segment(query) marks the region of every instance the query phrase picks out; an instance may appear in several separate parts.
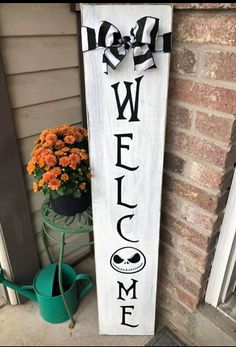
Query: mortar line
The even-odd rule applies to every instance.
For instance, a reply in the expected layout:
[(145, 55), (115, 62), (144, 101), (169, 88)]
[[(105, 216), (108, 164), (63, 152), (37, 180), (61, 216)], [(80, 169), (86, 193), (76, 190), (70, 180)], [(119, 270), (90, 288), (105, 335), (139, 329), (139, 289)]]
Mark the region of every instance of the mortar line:
[(192, 81), (193, 82), (202, 84), (206, 84), (212, 87), (219, 87), (225, 89), (229, 89), (233, 91), (235, 91), (236, 89), (236, 84), (235, 82), (231, 82), (213, 79), (208, 79), (205, 77), (201, 77), (196, 75), (192, 76), (192, 75), (178, 73), (172, 72), (170, 74), (170, 78), (175, 78), (175, 79)]

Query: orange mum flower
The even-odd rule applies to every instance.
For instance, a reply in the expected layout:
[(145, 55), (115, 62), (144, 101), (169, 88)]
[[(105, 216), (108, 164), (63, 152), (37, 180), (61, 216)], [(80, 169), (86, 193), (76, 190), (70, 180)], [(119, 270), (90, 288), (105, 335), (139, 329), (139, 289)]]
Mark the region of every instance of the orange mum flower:
[(53, 142), (57, 141), (57, 135), (53, 133), (50, 133), (46, 135), (45, 140), (49, 142)]
[(43, 186), (45, 182), (43, 178), (39, 181), (39, 182), (38, 186), (41, 187)]
[(61, 183), (61, 181), (59, 179), (55, 178), (54, 178), (50, 180), (48, 184), (48, 187), (52, 190), (56, 190), (60, 187)]
[(87, 178), (90, 179), (92, 178), (92, 174), (91, 173), (87, 173)]
[(68, 174), (65, 173), (61, 175), (61, 180), (65, 182), (69, 179), (69, 178)]
[(75, 128), (74, 127), (70, 127), (67, 131), (66, 129), (66, 135), (69, 136), (75, 136), (77, 132)]
[(64, 167), (68, 166), (69, 162), (69, 160), (67, 156), (65, 157), (61, 157), (59, 161), (59, 164), (63, 167)]
[(68, 147), (63, 147), (61, 150), (64, 152), (69, 152), (70, 150), (70, 148)]
[(81, 148), (80, 153), (81, 160), (85, 160), (84, 161), (88, 160), (88, 158), (89, 158), (87, 153), (86, 150), (82, 149)]
[(70, 154), (68, 158), (69, 160), (70, 165), (69, 166), (73, 169), (75, 170), (77, 166), (80, 162), (80, 156), (77, 154), (74, 153)]
[(52, 147), (53, 145), (53, 141), (47, 141), (43, 143), (43, 147), (48, 148), (48, 147)]
[(73, 168), (71, 169), (75, 170), (77, 166), (76, 162), (72, 162), (69, 164), (70, 168)]
[(65, 137), (64, 140), (67, 144), (73, 144), (75, 141), (76, 140), (74, 136), (70, 135), (69, 135)]
[(42, 147), (40, 147), (35, 149), (30, 153), (35, 156), (41, 155), (42, 150), (44, 150), (44, 148)]
[(56, 151), (53, 153), (57, 156), (63, 156), (64, 154), (64, 152), (60, 150)]
[(33, 175), (32, 174), (35, 169), (35, 164), (31, 161), (30, 161), (27, 166), (27, 173), (28, 171), (29, 175)]
[(55, 143), (56, 148), (60, 149), (64, 146), (64, 142), (61, 140), (57, 140)]
[(69, 151), (71, 151), (71, 153), (79, 154), (80, 150), (77, 148), (73, 148)]
[(68, 156), (70, 157), (68, 157), (70, 162), (75, 162), (77, 164), (81, 163), (80, 162), (80, 156), (77, 154), (73, 153)]
[(40, 155), (44, 157), (45, 156), (49, 154), (52, 154), (53, 153), (51, 149), (47, 148), (46, 149), (44, 148), (43, 147), (40, 153)]
[(86, 129), (84, 128), (79, 128), (78, 130), (82, 135), (83, 137), (87, 137), (88, 135), (88, 133)]
[(45, 141), (46, 136), (48, 133), (48, 129), (46, 129), (42, 131), (39, 137), (39, 138), (42, 142)]
[(35, 182), (33, 182), (33, 188), (34, 192), (37, 192), (38, 190), (38, 184)]
[(79, 188), (82, 190), (84, 190), (86, 186), (86, 184), (84, 183), (80, 183)]
[(38, 157), (36, 156), (32, 156), (31, 161), (33, 164), (37, 164), (38, 160)]
[(38, 163), (40, 168), (44, 167), (44, 163), (45, 165), (44, 160), (43, 158), (39, 158)]
[(72, 126), (70, 124), (66, 123), (64, 124), (62, 124), (57, 127), (59, 130), (63, 130), (63, 131), (70, 128)]
[[(88, 150), (83, 147), (84, 149), (77, 148), (77, 144), (83, 140), (88, 134), (86, 129), (68, 124), (62, 124), (55, 128), (49, 128), (42, 131), (35, 143), (35, 145), (31, 153), (31, 159), (28, 164), (27, 170), (30, 175), (33, 174), (35, 178), (35, 182), (33, 186), (34, 192), (43, 190), (43, 194), (51, 190), (57, 190), (63, 182), (70, 182), (70, 173), (72, 170), (86, 182), (82, 183), (76, 183), (80, 185), (80, 189), (83, 190), (87, 188), (88, 180), (90, 180), (92, 176), (89, 171), (89, 167), (87, 167), (88, 171), (85, 174), (80, 167), (81, 160), (83, 164), (88, 166), (89, 162), (88, 163), (89, 157)], [(65, 172), (69, 169), (68, 173)], [(62, 168), (68, 168), (66, 170)]]
[(75, 136), (77, 142), (81, 142), (83, 138), (82, 134), (81, 134), (78, 132)]
[(52, 166), (54, 166), (56, 164), (57, 160), (55, 156), (51, 154), (49, 154), (45, 156), (45, 160), (44, 158), (46, 164), (51, 167)]
[(60, 167), (56, 167), (51, 170), (52, 174), (55, 174), (53, 175), (57, 176), (61, 174), (61, 170)]
[(51, 178), (52, 180), (53, 177), (51, 171), (49, 171), (43, 174), (43, 179), (45, 182), (49, 182)]

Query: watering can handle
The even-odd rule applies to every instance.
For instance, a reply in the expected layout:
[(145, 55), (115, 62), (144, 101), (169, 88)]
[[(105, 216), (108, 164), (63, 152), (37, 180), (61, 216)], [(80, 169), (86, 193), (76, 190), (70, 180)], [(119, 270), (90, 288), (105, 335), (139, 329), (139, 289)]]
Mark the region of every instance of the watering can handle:
[(0, 266), (0, 283), (3, 284), (5, 280), (4, 275), (4, 271)]
[(34, 286), (32, 285), (22, 285), (21, 287), (22, 289), (26, 289), (27, 291), (27, 289), (34, 290)]
[(92, 288), (92, 279), (90, 275), (86, 274), (77, 274), (76, 277), (76, 281), (83, 280), (88, 280), (89, 282), (80, 292), (78, 298), (79, 299)]

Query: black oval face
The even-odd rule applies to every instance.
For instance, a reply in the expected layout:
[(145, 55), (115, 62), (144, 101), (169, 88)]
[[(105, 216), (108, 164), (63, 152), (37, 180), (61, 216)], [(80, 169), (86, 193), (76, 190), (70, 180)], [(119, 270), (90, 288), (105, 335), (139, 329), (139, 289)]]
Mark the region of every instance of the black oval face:
[(113, 253), (110, 260), (111, 267), (118, 272), (130, 274), (138, 272), (142, 270), (146, 264), (146, 259), (143, 253), (139, 250), (133, 247), (124, 247), (120, 249)]

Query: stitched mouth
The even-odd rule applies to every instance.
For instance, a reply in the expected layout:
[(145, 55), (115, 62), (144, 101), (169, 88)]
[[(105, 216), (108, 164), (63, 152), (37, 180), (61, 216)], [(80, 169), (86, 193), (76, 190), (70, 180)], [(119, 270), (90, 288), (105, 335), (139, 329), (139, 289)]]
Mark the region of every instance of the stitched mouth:
[(143, 267), (143, 263), (144, 265), (143, 261), (140, 265), (132, 268), (126, 269), (128, 268), (119, 267), (114, 264), (114, 263), (112, 264), (115, 270), (126, 273), (130, 273), (140, 271)]

